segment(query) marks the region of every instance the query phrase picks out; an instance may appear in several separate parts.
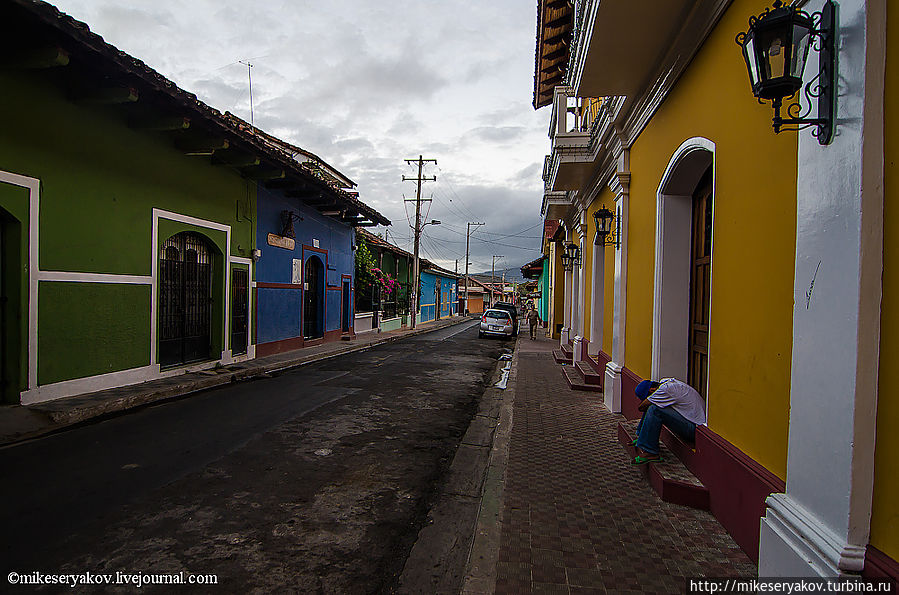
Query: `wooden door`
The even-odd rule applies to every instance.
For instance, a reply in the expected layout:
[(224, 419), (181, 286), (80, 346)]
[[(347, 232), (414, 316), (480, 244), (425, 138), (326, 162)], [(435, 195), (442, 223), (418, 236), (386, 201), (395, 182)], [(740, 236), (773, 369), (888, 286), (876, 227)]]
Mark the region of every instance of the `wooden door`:
[(690, 304), (688, 383), (705, 397), (707, 388), (709, 359), (710, 270), (712, 242), (712, 219), (713, 205), (711, 167), (699, 183), (693, 195)]

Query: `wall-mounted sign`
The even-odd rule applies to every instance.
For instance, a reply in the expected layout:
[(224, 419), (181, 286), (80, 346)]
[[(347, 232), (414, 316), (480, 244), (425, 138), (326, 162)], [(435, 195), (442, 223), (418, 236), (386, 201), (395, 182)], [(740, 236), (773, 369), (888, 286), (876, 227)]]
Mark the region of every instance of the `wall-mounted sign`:
[(313, 239), (312, 242), (313, 242), (313, 246), (314, 248), (318, 248), (320, 247), (320, 243), (318, 239)]
[(292, 279), (291, 283), (296, 285), (302, 283), (302, 260), (298, 259), (292, 259)]
[(292, 238), (284, 237), (269, 233), (267, 237), (267, 243), (272, 246), (281, 248), (289, 250), (294, 250), (295, 246), (295, 240)]

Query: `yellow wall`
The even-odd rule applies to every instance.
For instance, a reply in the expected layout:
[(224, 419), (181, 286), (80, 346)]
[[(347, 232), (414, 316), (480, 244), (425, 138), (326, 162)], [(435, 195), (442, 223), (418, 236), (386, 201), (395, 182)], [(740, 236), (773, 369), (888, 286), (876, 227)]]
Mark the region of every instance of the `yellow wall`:
[(899, 127), (899, 49), (899, 11), (892, 5), (887, 14), (887, 52), (884, 127), (885, 138), (884, 217), (884, 264), (881, 321), (880, 378), (878, 393), (874, 492), (870, 543), (895, 560), (899, 560), (899, 511), (896, 506), (899, 499), (899, 436), (895, 429), (899, 423), (899, 384), (892, 378), (899, 355), (899, 236), (896, 232), (899, 228)]
[(651, 374), (656, 195), (663, 174), (675, 150), (687, 139), (701, 136), (715, 143), (714, 217), (708, 410), (710, 428), (780, 477), (785, 479), (788, 429), (794, 262), (795, 257), (797, 133), (775, 135), (771, 127), (772, 108), (758, 104), (751, 94), (746, 69), (733, 36), (746, 29), (748, 15), (758, 14), (770, 3), (766, 0), (735, 0), (668, 98), (632, 147), (629, 222), (626, 355), (625, 365), (645, 379)]

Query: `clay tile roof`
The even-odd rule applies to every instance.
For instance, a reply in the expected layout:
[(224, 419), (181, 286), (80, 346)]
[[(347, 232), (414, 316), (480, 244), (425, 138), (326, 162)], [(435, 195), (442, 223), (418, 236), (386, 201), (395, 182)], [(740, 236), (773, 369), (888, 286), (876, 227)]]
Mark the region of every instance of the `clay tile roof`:
[(202, 125), (210, 131), (231, 141), (237, 146), (288, 172), (291, 177), (330, 193), (337, 200), (375, 224), (390, 225), (390, 220), (357, 198), (357, 193), (348, 192), (332, 179), (319, 174), (295, 160), (287, 148), (292, 146), (267, 134), (257, 134), (258, 130), (231, 114), (224, 114), (197, 99), (195, 94), (187, 92), (140, 60), (118, 49), (90, 30), (87, 24), (80, 22), (49, 4), (40, 0), (4, 0), (0, 5), (0, 21), (11, 16), (22, 21), (15, 24), (20, 28), (29, 27), (35, 30), (36, 41), (56, 42), (68, 53), (73, 55), (84, 72), (98, 78), (113, 79), (137, 91), (142, 102), (147, 98), (147, 104), (179, 115)]

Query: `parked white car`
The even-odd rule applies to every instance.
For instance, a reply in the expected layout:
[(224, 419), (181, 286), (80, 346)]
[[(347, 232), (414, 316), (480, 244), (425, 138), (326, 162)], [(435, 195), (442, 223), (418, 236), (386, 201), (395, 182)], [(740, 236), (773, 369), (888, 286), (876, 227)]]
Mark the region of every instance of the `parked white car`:
[(508, 311), (497, 309), (489, 309), (484, 312), (481, 318), (479, 333), (479, 337), (492, 336), (505, 336), (512, 337), (514, 334), (514, 321), (511, 315)]

